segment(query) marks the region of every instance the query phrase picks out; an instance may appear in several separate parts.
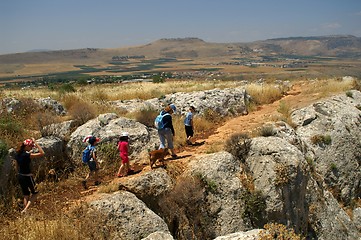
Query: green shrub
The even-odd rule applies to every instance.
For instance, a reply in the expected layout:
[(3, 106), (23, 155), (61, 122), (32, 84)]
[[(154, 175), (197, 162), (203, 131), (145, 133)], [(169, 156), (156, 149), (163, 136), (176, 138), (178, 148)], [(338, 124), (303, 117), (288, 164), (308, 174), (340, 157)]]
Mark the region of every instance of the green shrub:
[(346, 94), (347, 97), (353, 98), (353, 95), (351, 91), (347, 91)]
[(177, 237), (177, 239), (213, 239), (216, 237), (215, 233), (211, 231), (212, 221), (215, 216), (210, 215), (206, 199), (206, 193), (203, 188), (203, 183), (199, 177), (180, 177), (172, 190), (172, 191), (162, 196), (159, 202), (159, 214), (166, 222), (172, 235)]
[(242, 215), (242, 217), (246, 222), (250, 220), (252, 227), (256, 227), (261, 228), (265, 223), (265, 219), (264, 219), (266, 207), (266, 199), (262, 194), (260, 191), (244, 191), (242, 194), (241, 198), (244, 202), (244, 211)]
[(66, 83), (61, 85), (60, 85), (58, 89), (59, 92), (62, 93), (67, 93), (76, 92), (76, 90), (72, 84)]
[(8, 147), (7, 147), (6, 143), (4, 143), (1, 139), (0, 142), (0, 170), (2, 166), (6, 155), (7, 155), (8, 151)]
[(231, 135), (229, 139), (226, 140), (225, 146), (225, 150), (241, 160), (244, 161), (250, 149), (251, 143), (251, 139), (247, 136), (249, 135), (242, 133), (238, 133), (240, 134), (235, 134)]

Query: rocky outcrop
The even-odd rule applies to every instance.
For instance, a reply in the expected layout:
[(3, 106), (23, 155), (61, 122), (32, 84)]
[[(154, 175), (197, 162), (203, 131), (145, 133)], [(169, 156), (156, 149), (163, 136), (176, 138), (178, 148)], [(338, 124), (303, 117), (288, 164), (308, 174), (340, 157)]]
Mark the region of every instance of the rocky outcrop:
[(361, 163), (361, 113), (360, 109), (361, 99), (361, 93), (357, 91), (351, 91), (346, 94), (335, 96), (324, 101), (318, 102), (308, 107), (294, 111), (292, 114), (292, 121), (297, 124), (297, 134), (307, 146), (309, 155), (316, 169), (322, 176), (329, 190), (333, 192), (334, 196), (348, 205), (352, 200), (361, 197), (361, 171), (360, 167)]
[(150, 108), (158, 111), (167, 104), (172, 103), (176, 105), (178, 113), (185, 114), (191, 105), (194, 106), (199, 114), (203, 114), (205, 111), (212, 110), (223, 116), (241, 114), (247, 114), (247, 103), (250, 98), (244, 88), (230, 88), (222, 90), (217, 89), (195, 92), (178, 92), (173, 94), (169, 94), (160, 99), (156, 98), (143, 101), (140, 100), (118, 101), (111, 102), (117, 107), (123, 110), (132, 112)]
[(66, 109), (57, 101), (48, 97), (46, 98), (37, 99), (37, 101), (39, 104), (43, 109), (47, 109), (51, 111), (53, 111), (58, 115), (66, 115), (67, 113)]
[(125, 182), (120, 185), (120, 189), (125, 189), (135, 194), (139, 198), (145, 201), (156, 198), (161, 195), (172, 189), (174, 185), (173, 180), (167, 173), (164, 169), (159, 168), (152, 171), (146, 172), (145, 174), (137, 175), (131, 177)]
[(261, 191), (266, 201), (265, 216), (266, 222), (274, 221), (288, 226), (292, 226), (298, 232), (307, 232), (308, 209), (305, 203), (306, 189), (308, 178), (304, 156), (300, 150), (283, 139), (275, 137), (259, 137), (252, 139), (249, 155), (246, 159), (245, 163), (252, 177), (255, 190)]
[(200, 178), (204, 185), (204, 189), (208, 189), (205, 195), (205, 206), (210, 221), (207, 225), (208, 232), (213, 232), (215, 236), (219, 236), (234, 232), (243, 231), (249, 229), (242, 216), (243, 211), (244, 213), (244, 205), (242, 199), (242, 193), (244, 188), (239, 177), (240, 170), (240, 162), (227, 152), (213, 153), (215, 154), (202, 155), (193, 159), (189, 164), (187, 170), (183, 175), (189, 175), (195, 178)]
[(152, 211), (132, 193), (124, 191), (120, 191), (113, 194), (107, 194), (98, 200), (90, 202), (90, 207), (98, 211), (105, 219), (105, 224), (109, 230), (111, 239), (140, 239), (148, 236), (153, 233), (160, 231), (165, 233), (169, 233), (168, 227), (162, 218), (161, 218)]

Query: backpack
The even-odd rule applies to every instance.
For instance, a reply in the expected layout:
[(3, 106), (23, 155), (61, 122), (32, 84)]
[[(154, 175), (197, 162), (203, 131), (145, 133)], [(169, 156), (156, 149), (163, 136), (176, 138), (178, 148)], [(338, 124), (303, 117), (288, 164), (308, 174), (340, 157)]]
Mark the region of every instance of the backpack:
[(90, 146), (88, 146), (83, 150), (82, 155), (82, 161), (83, 163), (87, 163), (92, 157), (92, 153), (94, 149), (94, 146), (88, 145)]
[(168, 113), (164, 113), (166, 114), (161, 115), (163, 114), (159, 114), (155, 119), (154, 124), (157, 129), (162, 129), (164, 128), (163, 117), (167, 115), (171, 115)]

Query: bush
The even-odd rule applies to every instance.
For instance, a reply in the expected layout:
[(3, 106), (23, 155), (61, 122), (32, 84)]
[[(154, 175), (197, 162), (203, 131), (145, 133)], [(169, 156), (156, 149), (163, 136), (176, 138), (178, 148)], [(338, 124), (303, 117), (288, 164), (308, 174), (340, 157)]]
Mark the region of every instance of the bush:
[(172, 235), (177, 239), (213, 239), (216, 237), (214, 232), (210, 231), (210, 227), (212, 223), (212, 216), (209, 216), (206, 203), (206, 196), (200, 178), (196, 177), (184, 177), (179, 179), (171, 192), (164, 196), (159, 201), (160, 203), (159, 208), (160, 214), (166, 222)]
[(330, 145), (332, 143), (331, 136), (329, 135), (315, 135), (311, 137), (311, 142), (316, 145), (319, 145), (321, 147), (325, 147), (325, 145)]
[(263, 226), (265, 230), (262, 231), (260, 235), (260, 239), (279, 239), (296, 240), (300, 240), (302, 239), (301, 236), (296, 234), (293, 229), (287, 229), (284, 225), (276, 223), (269, 223)]
[(229, 139), (226, 140), (225, 146), (225, 150), (241, 160), (244, 161), (250, 149), (251, 143), (251, 139), (247, 136), (249, 135), (242, 133), (238, 133), (240, 134), (235, 134), (231, 135)]
[(276, 133), (272, 125), (268, 124), (267, 125), (263, 125), (259, 130), (259, 135), (265, 137), (274, 136)]
[(88, 103), (80, 100), (74, 103), (73, 104), (69, 110), (68, 110), (73, 119), (77, 122), (78, 125), (81, 125), (87, 122), (87, 121), (96, 117), (96, 112), (94, 108)]
[(248, 219), (253, 227), (258, 227), (258, 228), (262, 227), (265, 223), (264, 216), (266, 216), (265, 212), (266, 208), (266, 199), (262, 194), (260, 191), (244, 191), (241, 197), (244, 202), (244, 211), (242, 215), (243, 219), (247, 221)]
[(203, 117), (208, 121), (214, 123), (219, 123), (221, 121), (222, 117), (220, 114), (221, 113), (216, 112), (214, 109), (208, 108), (206, 109), (205, 109), (203, 113)]
[(145, 108), (135, 113), (135, 119), (136, 121), (141, 123), (148, 127), (154, 127), (154, 121), (157, 115), (159, 115), (159, 113), (157, 110), (150, 108)]

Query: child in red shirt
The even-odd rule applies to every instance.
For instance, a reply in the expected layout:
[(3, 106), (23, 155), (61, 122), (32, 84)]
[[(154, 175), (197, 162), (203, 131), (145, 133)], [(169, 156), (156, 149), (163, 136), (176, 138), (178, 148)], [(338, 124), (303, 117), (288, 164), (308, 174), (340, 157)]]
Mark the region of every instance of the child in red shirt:
[(118, 144), (118, 148), (122, 162), (117, 174), (118, 178), (119, 177), (127, 176), (129, 169), (129, 157), (128, 159), (129, 145), (128, 141), (129, 139), (129, 135), (127, 132), (123, 132), (120, 137)]

